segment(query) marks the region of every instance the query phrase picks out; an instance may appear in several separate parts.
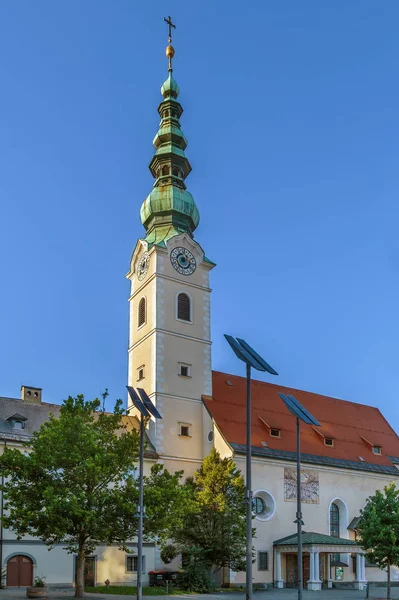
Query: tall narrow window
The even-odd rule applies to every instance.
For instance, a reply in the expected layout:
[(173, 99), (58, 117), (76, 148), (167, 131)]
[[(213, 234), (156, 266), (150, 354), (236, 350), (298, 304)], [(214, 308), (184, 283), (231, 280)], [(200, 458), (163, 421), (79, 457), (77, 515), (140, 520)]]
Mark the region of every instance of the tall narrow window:
[[(340, 537), (340, 520), (339, 509), (338, 504), (332, 503), (330, 507), (330, 535), (336, 537)], [(333, 565), (339, 563), (340, 563), (340, 553), (335, 553), (331, 555), (331, 560)]]
[(330, 509), (330, 535), (336, 537), (340, 537), (340, 525), (339, 512), (339, 508), (336, 503), (332, 503)]
[(267, 571), (268, 569), (268, 552), (264, 551), (258, 551), (258, 571)]
[(190, 299), (188, 295), (184, 293), (179, 293), (177, 300), (177, 319), (185, 321), (191, 321), (191, 312)]
[(143, 296), (140, 300), (138, 308), (138, 327), (142, 326), (146, 321), (146, 300)]

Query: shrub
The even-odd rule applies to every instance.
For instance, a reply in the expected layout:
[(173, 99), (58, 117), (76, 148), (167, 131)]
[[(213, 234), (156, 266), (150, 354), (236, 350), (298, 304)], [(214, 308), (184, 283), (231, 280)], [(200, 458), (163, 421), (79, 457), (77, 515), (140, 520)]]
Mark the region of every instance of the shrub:
[(211, 564), (206, 558), (202, 549), (195, 547), (191, 547), (185, 551), (184, 567), (179, 578), (179, 585), (183, 590), (199, 593), (208, 593), (214, 591), (216, 587), (211, 575)]

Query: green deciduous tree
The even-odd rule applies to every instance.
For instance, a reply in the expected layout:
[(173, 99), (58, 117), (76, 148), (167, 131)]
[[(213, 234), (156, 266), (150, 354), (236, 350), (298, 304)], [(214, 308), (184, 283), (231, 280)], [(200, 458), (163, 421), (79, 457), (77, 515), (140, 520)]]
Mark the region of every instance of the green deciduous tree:
[(367, 499), (365, 507), (361, 512), (360, 520), (357, 527), (361, 543), (366, 552), (367, 559), (381, 569), (387, 570), (387, 598), (390, 599), (390, 567), (394, 565), (399, 565), (399, 491), (393, 482), (391, 485), (385, 487), (383, 492), (378, 490), (375, 494)]
[[(82, 597), (84, 592), (84, 569), (85, 559), (99, 543), (116, 543), (126, 551), (126, 542), (137, 535), (137, 506), (138, 496), (137, 483), (132, 474), (138, 455), (139, 441), (136, 430), (127, 432), (122, 420), (121, 400), (117, 402), (113, 413), (98, 412), (100, 400), (86, 401), (81, 394), (75, 398), (69, 397), (63, 404), (58, 418), (51, 416), (34, 435), (24, 451), (6, 449), (0, 460), (0, 467), (8, 480), (3, 488), (6, 514), (3, 525), (14, 530), (18, 536), (29, 534), (39, 538), (50, 548), (61, 542), (68, 553), (77, 553), (76, 586), (75, 597)], [(146, 482), (145, 500), (148, 517), (145, 521), (146, 538), (166, 538), (165, 528), (174, 522), (174, 502), (178, 502), (181, 489), (179, 482), (181, 474), (171, 475), (156, 464)], [(165, 505), (159, 502), (160, 494), (165, 500)], [(180, 513), (176, 509), (176, 520)]]
[[(212, 450), (209, 456), (204, 459), (201, 466), (191, 479), (185, 483), (186, 493), (190, 499), (186, 506), (186, 513), (173, 532), (173, 543), (175, 550), (183, 553), (194, 549), (198, 554), (201, 550), (201, 555), (208, 564), (220, 569), (228, 567), (236, 571), (245, 570), (246, 545), (246, 524), (245, 485), (243, 477), (231, 458), (222, 459), (216, 450)], [(163, 556), (170, 559), (174, 552), (168, 547), (163, 550)]]

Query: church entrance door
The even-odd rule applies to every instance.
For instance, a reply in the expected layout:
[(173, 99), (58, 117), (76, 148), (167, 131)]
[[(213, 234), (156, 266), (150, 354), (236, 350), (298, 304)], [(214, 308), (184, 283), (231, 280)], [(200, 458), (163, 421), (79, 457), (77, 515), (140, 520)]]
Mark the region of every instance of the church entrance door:
[(33, 563), (30, 557), (23, 555), (17, 555), (10, 558), (7, 563), (7, 587), (20, 587), (31, 586), (33, 582)]
[[(298, 583), (297, 554), (286, 554), (286, 587), (290, 587), (293, 588), (297, 587)], [(302, 560), (303, 582), (303, 587), (306, 588), (310, 575), (310, 562), (309, 555), (304, 555)]]

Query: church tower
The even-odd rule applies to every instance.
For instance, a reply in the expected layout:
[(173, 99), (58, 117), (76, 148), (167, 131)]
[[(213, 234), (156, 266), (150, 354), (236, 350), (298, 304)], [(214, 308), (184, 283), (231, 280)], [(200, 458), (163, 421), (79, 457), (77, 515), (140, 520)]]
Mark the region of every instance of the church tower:
[(193, 235), (199, 223), (199, 211), (192, 195), (187, 191), (185, 181), (191, 170), (191, 166), (185, 154), (187, 141), (180, 127), (180, 120), (183, 110), (178, 100), (179, 88), (173, 76), (172, 61), (175, 52), (172, 45), (171, 30), (174, 26), (169, 17), (169, 43), (166, 49), (168, 60), (168, 76), (161, 88), (163, 98), (158, 109), (161, 121), (153, 142), (156, 150), (149, 166), (155, 182), (152, 190), (141, 206), (140, 217), (146, 232), (145, 238), (139, 239), (133, 253), (127, 278), (131, 281), (128, 374), (129, 386), (144, 388), (162, 415), (162, 421), (152, 422), (147, 433), (168, 470), (183, 469), (188, 474), (198, 467), (198, 460), (202, 459), (208, 431), (203, 431), (203, 408), (201, 396), (212, 394), (209, 272), (216, 265), (208, 259)]

